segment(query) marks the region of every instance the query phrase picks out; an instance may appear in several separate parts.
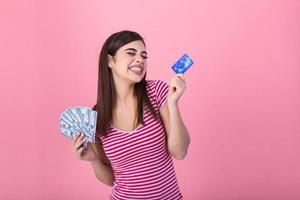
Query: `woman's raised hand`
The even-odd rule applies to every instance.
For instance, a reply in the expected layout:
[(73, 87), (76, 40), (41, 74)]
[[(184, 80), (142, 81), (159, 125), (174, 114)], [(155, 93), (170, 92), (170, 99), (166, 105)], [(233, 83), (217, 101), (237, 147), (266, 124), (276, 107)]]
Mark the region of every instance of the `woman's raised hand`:
[(91, 161), (95, 160), (97, 157), (96, 153), (91, 144), (90, 143), (90, 142), (87, 143), (87, 147), (84, 146), (85, 141), (86, 142), (84, 138), (84, 134), (82, 133), (77, 133), (77, 134), (73, 141), (73, 151), (78, 159), (82, 160)]
[(173, 76), (170, 81), (169, 84), (170, 87), (168, 95), (168, 102), (171, 103), (177, 103), (179, 99), (185, 90), (186, 88), (186, 83), (183, 75), (181, 74), (177, 74)]

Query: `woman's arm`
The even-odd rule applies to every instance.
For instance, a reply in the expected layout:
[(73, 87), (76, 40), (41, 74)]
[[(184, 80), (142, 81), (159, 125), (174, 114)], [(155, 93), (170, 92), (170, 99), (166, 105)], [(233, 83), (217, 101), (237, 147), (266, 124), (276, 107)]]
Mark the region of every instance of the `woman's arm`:
[(110, 163), (104, 152), (102, 145), (98, 142), (94, 142), (96, 143), (92, 143), (92, 146), (97, 155), (95, 159), (91, 160), (90, 162), (93, 168), (95, 174), (98, 180), (105, 184), (109, 186), (113, 186), (115, 180), (113, 171)]
[(190, 137), (187, 129), (181, 117), (179, 109), (177, 104), (172, 104), (166, 103), (163, 107), (160, 113), (166, 130), (167, 136), (167, 144), (168, 150), (175, 159), (180, 160), (181, 160), (186, 156), (190, 142)]
[(98, 180), (105, 184), (109, 186), (113, 186), (114, 184), (115, 179), (114, 176), (111, 166), (108, 166), (103, 163), (99, 158), (96, 159), (92, 161), (91, 160), (91, 164), (93, 168), (95, 174)]
[(182, 160), (186, 156), (190, 142), (190, 136), (186, 127), (182, 119), (178, 106), (178, 101), (180, 97), (186, 88), (184, 79), (182, 75), (176, 75), (171, 79), (169, 89), (168, 95), (167, 102), (162, 108), (160, 112), (166, 131), (167, 135), (167, 146), (169, 151), (176, 160)]
[(73, 144), (73, 150), (77, 158), (81, 160), (85, 160), (90, 162), (91, 163), (98, 181), (99, 180), (105, 184), (111, 186), (113, 185), (114, 178), (114, 174), (109, 162), (105, 154), (102, 146), (100, 142), (101, 141), (97, 141), (92, 143), (88, 143), (87, 149), (83, 146), (86, 141), (84, 138), (84, 134), (82, 133), (78, 133), (74, 139)]

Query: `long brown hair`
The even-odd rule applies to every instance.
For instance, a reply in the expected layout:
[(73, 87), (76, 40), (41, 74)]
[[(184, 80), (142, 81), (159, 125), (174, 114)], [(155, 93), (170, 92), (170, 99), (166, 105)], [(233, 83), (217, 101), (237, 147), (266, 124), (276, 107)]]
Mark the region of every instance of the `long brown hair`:
[[(135, 41), (139, 40), (143, 42), (146, 47), (144, 40), (138, 33), (131, 31), (125, 30), (123, 31), (117, 32), (111, 35), (105, 42), (100, 53), (99, 62), (98, 77), (97, 100), (97, 104), (92, 109), (98, 112), (96, 130), (97, 134), (100, 134), (104, 135), (108, 129), (110, 124), (112, 120), (113, 110), (116, 105), (116, 93), (114, 84), (112, 76), (112, 72), (108, 64), (108, 55), (115, 56), (117, 50), (126, 44)], [(156, 120), (160, 117), (155, 111), (151, 103), (147, 92), (146, 85), (146, 73), (141, 81), (135, 84), (134, 89), (134, 95), (137, 100), (137, 118), (136, 120), (137, 124), (143, 124), (143, 106), (146, 105), (146, 109), (148, 109)]]

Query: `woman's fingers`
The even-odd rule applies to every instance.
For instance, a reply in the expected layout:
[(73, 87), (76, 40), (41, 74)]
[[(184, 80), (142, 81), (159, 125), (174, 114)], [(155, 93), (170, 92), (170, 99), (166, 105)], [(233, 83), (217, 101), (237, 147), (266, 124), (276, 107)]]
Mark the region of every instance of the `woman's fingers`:
[(83, 152), (85, 148), (84, 147), (85, 140), (81, 140), (83, 141), (77, 143), (76, 145), (77, 145), (75, 150), (76, 152), (76, 154), (79, 159), (83, 159), (82, 152)]
[(78, 134), (77, 134), (73, 142), (73, 148), (75, 153), (79, 156), (81, 155), (79, 153), (78, 155), (78, 151), (82, 146), (83, 148), (83, 146), (86, 141), (84, 138), (84, 134), (82, 133)]
[(81, 147), (77, 150), (77, 155), (79, 159), (81, 159), (82, 151), (84, 150), (83, 146)]
[(89, 144), (88, 142), (86, 147), (85, 143), (88, 141), (85, 139), (85, 135), (83, 133), (79, 133), (74, 137), (73, 144), (73, 150), (75, 154), (78, 159), (83, 160), (94, 159), (91, 157), (95, 156), (91, 153), (93, 153), (91, 147), (89, 149)]
[(176, 77), (184, 82), (185, 82), (185, 79), (183, 74), (176, 74)]
[(83, 147), (84, 142), (85, 144), (85, 139), (81, 141), (77, 143), (76, 142), (75, 149), (77, 152), (79, 148)]
[(185, 80), (183, 75), (177, 74), (173, 77), (172, 76), (171, 82), (175, 83), (175, 82), (180, 84), (181, 85), (185, 85)]
[(180, 80), (176, 79), (175, 78), (174, 83), (182, 87), (185, 86), (185, 83)]
[(75, 145), (75, 144), (78, 140), (81, 135), (82, 137), (82, 133), (80, 133), (78, 132), (75, 137), (73, 141), (73, 145)]
[(185, 82), (180, 78), (178, 77), (176, 77), (172, 80), (171, 85), (172, 86), (178, 88), (183, 88), (183, 90), (186, 86)]
[(75, 144), (75, 146), (74, 146), (76, 151), (86, 142), (85, 138), (84, 140), (82, 136), (79, 140), (78, 138), (78, 140)]

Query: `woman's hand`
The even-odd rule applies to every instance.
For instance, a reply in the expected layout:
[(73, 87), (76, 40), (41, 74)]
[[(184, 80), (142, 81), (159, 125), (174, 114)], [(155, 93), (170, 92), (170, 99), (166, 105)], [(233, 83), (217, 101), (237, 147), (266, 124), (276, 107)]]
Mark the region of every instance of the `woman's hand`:
[(170, 88), (168, 94), (168, 103), (175, 103), (177, 104), (179, 99), (185, 90), (186, 89), (186, 85), (185, 80), (183, 74), (175, 74), (171, 79), (169, 84)]
[(94, 150), (92, 146), (88, 141), (87, 146), (88, 147), (84, 147), (84, 143), (86, 142), (84, 138), (84, 134), (82, 133), (77, 133), (77, 134), (73, 141), (73, 150), (77, 158), (81, 160), (91, 161), (95, 160), (97, 156), (95, 151)]

